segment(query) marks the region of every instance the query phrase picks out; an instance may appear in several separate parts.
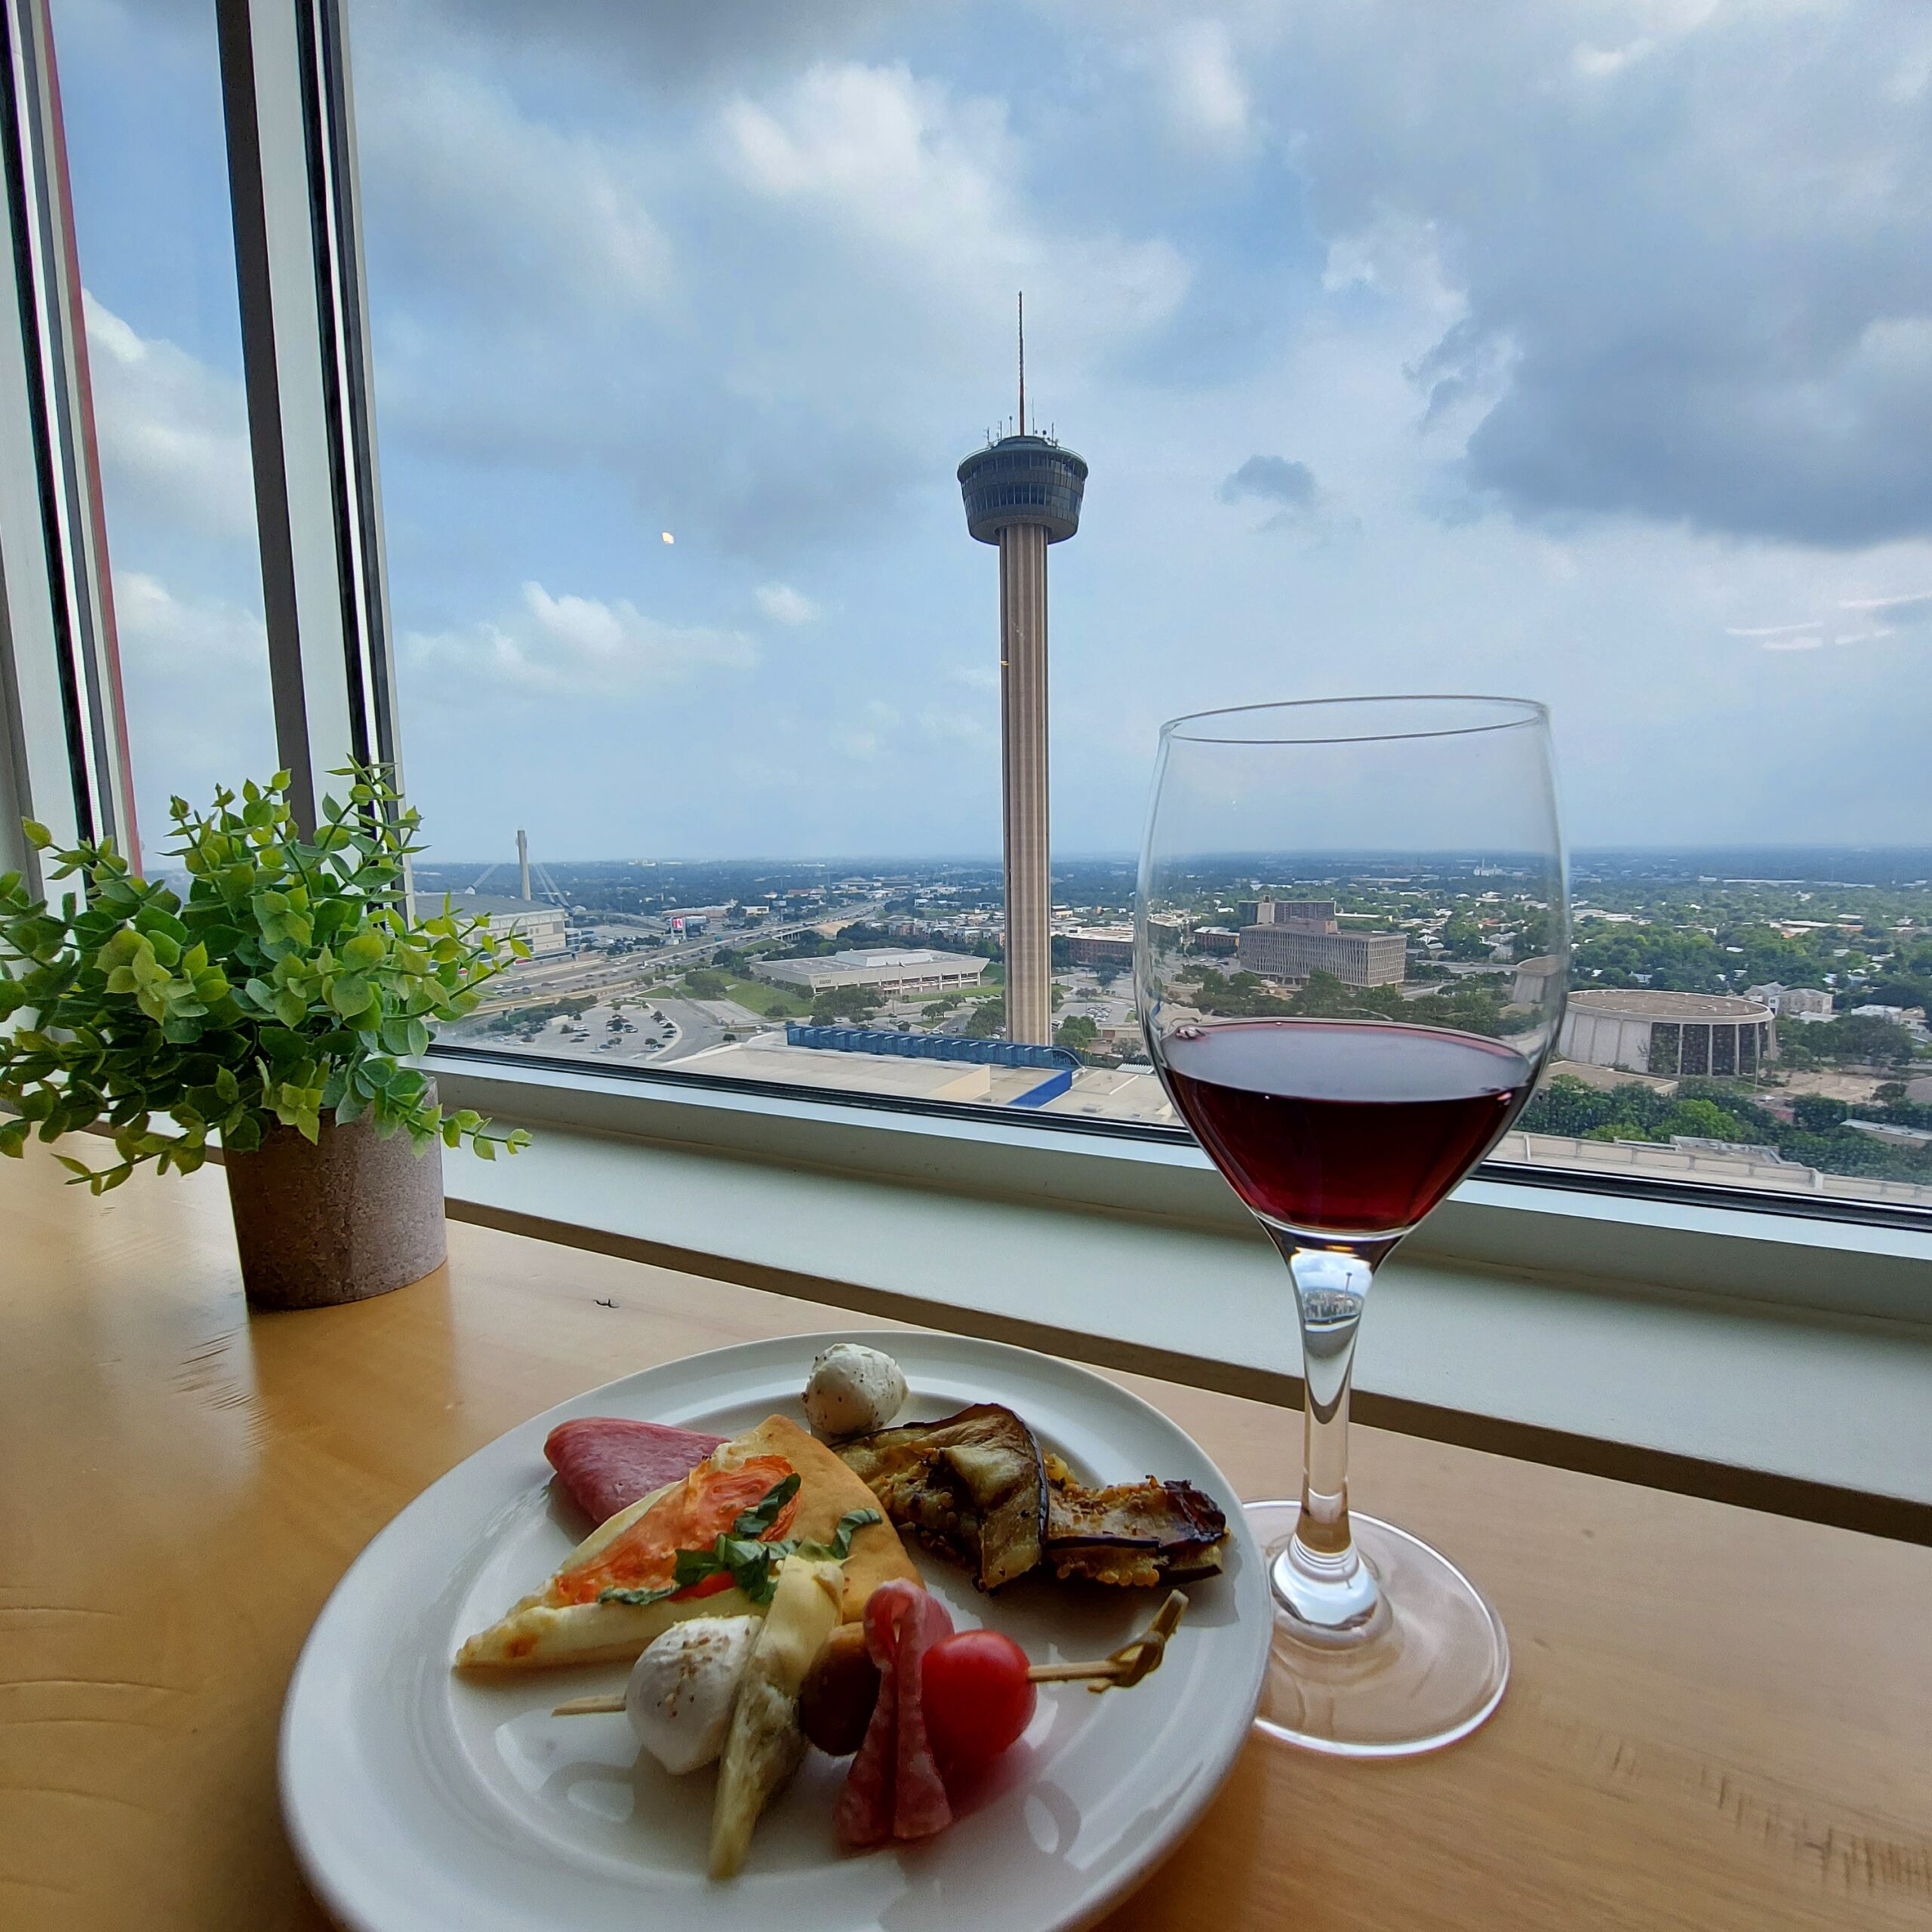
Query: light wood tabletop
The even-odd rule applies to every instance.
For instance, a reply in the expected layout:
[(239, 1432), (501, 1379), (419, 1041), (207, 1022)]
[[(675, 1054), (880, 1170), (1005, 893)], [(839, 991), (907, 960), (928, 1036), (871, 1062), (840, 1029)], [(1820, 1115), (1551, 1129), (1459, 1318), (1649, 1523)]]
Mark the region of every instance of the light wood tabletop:
[[(250, 1318), (242, 1300), (220, 1174), (135, 1182), (97, 1203), (71, 1189), (42, 1150), (0, 1174), (0, 1926), (117, 1932), (278, 1932), (326, 1922), (303, 1886), (278, 1818), (273, 1746), (285, 1683), (312, 1619), (362, 1543), (429, 1482), (503, 1430), (588, 1386), (687, 1353), (738, 1340), (853, 1324), (841, 1311), (479, 1229), (452, 1225), (449, 1267), (397, 1294), (353, 1307)], [(1108, 1927), (1152, 1928), (1681, 1928), (1683, 1932), (1932, 1925), (1932, 1550), (1364, 1429), (1354, 1466), (1357, 1500), (1438, 1543), (1487, 1588), (1512, 1635), (1515, 1675), (1498, 1717), (1460, 1747), (1399, 1765), (1344, 1764), (1254, 1739), (1202, 1824)], [(1293, 1493), (1300, 1417), (1217, 1394), (1121, 1377), (1195, 1434), (1244, 1496)]]

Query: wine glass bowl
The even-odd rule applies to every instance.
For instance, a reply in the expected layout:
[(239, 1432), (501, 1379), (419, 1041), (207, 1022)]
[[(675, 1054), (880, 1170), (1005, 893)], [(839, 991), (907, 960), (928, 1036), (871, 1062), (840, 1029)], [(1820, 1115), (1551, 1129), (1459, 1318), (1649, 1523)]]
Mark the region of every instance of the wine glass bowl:
[[(1247, 1506), (1269, 1561), (1276, 1622), (1274, 1663), (1258, 1721), (1291, 1742), (1355, 1755), (1408, 1755), (1463, 1737), (1494, 1709), (1507, 1680), (1507, 1639), (1492, 1608), (1455, 1567), (1407, 1534), (1348, 1509), (1346, 1420), (1356, 1334), (1375, 1269), (1497, 1141), (1527, 1099), (1560, 1026), (1567, 978), (1567, 889), (1546, 712), (1528, 700), (1403, 697), (1257, 706), (1177, 719), (1164, 728), (1136, 902), (1136, 993), (1151, 1056), (1177, 1109), (1284, 1256), (1298, 1309), (1304, 1363), (1304, 1479), (1300, 1500)], [(1474, 897), (1516, 941), (1514, 965), (1426, 958), (1422, 933), (1456, 927), (1455, 909), (1439, 901), (1483, 881)], [(1414, 931), (1338, 905), (1367, 881), (1398, 896)], [(1241, 931), (1232, 971), (1196, 936), (1221, 921), (1232, 897)], [(1481, 924), (1464, 915), (1451, 952), (1487, 952)]]

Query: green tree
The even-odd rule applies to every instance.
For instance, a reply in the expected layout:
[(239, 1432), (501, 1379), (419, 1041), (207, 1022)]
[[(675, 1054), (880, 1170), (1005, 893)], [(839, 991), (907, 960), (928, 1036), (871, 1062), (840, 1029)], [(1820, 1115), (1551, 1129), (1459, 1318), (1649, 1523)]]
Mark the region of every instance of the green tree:
[(1094, 1049), (1098, 1037), (1098, 1028), (1094, 1019), (1085, 1015), (1072, 1015), (1061, 1021), (1054, 1034), (1055, 1044), (1084, 1055)]
[(881, 1001), (871, 989), (857, 984), (830, 988), (814, 995), (810, 1011), (813, 1024), (863, 1023), (875, 1016)]
[(1807, 1094), (1798, 1096), (1792, 1103), (1793, 1125), (1807, 1132), (1823, 1134), (1841, 1124), (1848, 1118), (1850, 1110), (1845, 1101), (1823, 1095)]
[(968, 1037), (984, 1038), (1004, 1037), (1006, 1028), (1006, 1006), (1004, 995), (978, 1002), (964, 1030)]

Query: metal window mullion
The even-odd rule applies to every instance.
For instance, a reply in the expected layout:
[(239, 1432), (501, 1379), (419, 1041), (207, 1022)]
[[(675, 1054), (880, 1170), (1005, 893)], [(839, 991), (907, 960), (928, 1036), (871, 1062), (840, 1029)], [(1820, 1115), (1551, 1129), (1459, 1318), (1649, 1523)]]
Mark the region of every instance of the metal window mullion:
[(62, 843), (83, 837), (111, 838), (139, 860), (93, 419), (57, 79), (47, 0), (0, 0), (0, 171), (4, 171), (8, 246), (0, 281), (0, 857), (39, 884), (38, 866), (17, 835), (20, 816), (38, 817)]
[(247, 384), (278, 742), (299, 819), (312, 826), (330, 773), (353, 758), (400, 766), (377, 473), (346, 30), (340, 0), (219, 0), (218, 14)]

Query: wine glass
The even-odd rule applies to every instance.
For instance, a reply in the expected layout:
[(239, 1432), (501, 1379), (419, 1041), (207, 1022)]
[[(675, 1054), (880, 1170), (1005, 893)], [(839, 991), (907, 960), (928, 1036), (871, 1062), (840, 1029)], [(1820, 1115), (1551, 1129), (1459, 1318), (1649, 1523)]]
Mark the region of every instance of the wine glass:
[[(1164, 726), (1139, 878), (1135, 952), (1137, 999), (1151, 1056), (1175, 1107), (1286, 1260), (1300, 1317), (1304, 1375), (1304, 1471), (1300, 1500), (1246, 1506), (1269, 1564), (1275, 1617), (1273, 1657), (1257, 1722), (1277, 1737), (1351, 1756), (1407, 1755), (1451, 1743), (1478, 1726), (1500, 1702), (1509, 1673), (1507, 1640), (1497, 1613), (1452, 1563), (1401, 1530), (1348, 1510), (1346, 1432), (1356, 1331), (1375, 1269), (1495, 1143), (1526, 1101), (1561, 1026), (1569, 959), (1567, 887), (1546, 709), (1533, 701), (1469, 697), (1400, 697), (1277, 703), (1202, 713)], [(1235, 956), (1201, 928), (1239, 927)], [(1489, 956), (1503, 934), (1515, 939), (1511, 964)], [(1433, 961), (1425, 934), (1446, 940)]]

